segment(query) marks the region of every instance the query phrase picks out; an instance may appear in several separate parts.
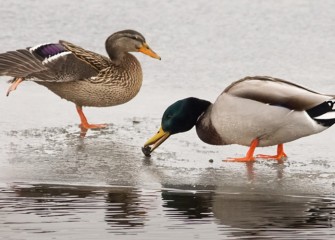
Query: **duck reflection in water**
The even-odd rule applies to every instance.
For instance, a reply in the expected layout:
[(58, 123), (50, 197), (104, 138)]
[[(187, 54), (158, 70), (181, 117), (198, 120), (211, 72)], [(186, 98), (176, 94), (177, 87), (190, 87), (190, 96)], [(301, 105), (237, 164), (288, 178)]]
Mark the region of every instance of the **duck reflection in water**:
[(204, 221), (191, 221), (195, 219), (199, 219), (216, 222), (221, 231), (231, 231), (231, 234), (236, 237), (252, 236), (259, 237), (273, 235), (274, 229), (285, 229), (295, 231), (302, 229), (305, 233), (309, 229), (314, 230), (318, 228), (332, 228), (334, 223), (333, 218), (334, 216), (335, 204), (334, 200), (322, 199), (314, 199), (306, 197), (297, 198), (288, 196), (283, 196), (260, 194), (234, 194), (214, 192), (208, 192), (194, 193), (190, 192), (162, 191), (162, 195), (164, 211), (168, 212), (167, 217), (174, 219), (182, 220), (186, 223), (201, 223)]
[[(72, 222), (85, 222), (88, 216), (99, 217), (102, 209), (105, 213), (104, 221), (110, 226), (109, 231), (126, 233), (130, 229), (143, 229), (146, 224), (150, 224), (150, 217), (168, 218), (164, 222), (187, 228), (193, 228), (195, 224), (210, 224), (215, 223), (220, 230), (236, 237), (251, 236), (257, 237), (272, 236), (276, 229), (285, 229), (285, 231), (277, 231), (276, 235), (284, 234), (291, 230), (303, 234), (308, 234), (308, 231), (316, 231), (320, 228), (332, 228), (334, 223), (335, 200), (328, 198), (299, 197), (264, 193), (243, 193), (235, 194), (222, 192), (213, 186), (213, 190), (189, 190), (175, 189), (181, 186), (167, 186), (170, 190), (155, 191), (151, 193), (135, 188), (110, 187), (106, 188), (65, 186), (57, 185), (31, 185), (29, 186), (13, 186), (12, 201), (5, 204), (5, 209), (14, 209), (14, 212), (23, 214), (28, 213), (41, 217), (41, 223)], [(184, 185), (182, 189), (191, 189), (194, 187)], [(208, 189), (208, 186), (198, 186), (198, 189)]]
[(120, 191), (109, 192), (106, 197), (106, 201), (107, 205), (106, 208), (105, 221), (113, 228), (120, 228), (118, 227), (127, 228), (143, 228), (144, 224), (148, 217), (147, 214), (147, 210), (141, 201), (141, 196), (140, 192), (136, 191), (136, 189), (131, 188), (127, 188)]

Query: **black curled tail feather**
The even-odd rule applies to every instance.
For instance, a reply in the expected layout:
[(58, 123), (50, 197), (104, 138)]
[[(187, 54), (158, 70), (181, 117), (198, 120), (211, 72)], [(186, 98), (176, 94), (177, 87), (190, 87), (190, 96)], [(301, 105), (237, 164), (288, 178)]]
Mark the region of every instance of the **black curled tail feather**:
[(319, 124), (328, 127), (332, 126), (335, 122), (335, 99), (331, 99), (329, 100), (324, 102), (310, 109), (306, 110), (307, 114), (315, 121)]

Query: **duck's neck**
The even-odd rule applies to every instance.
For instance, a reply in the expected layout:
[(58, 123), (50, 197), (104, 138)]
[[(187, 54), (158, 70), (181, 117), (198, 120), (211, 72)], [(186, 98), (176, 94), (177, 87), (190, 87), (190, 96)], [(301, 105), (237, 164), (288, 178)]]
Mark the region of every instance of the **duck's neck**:
[(226, 144), (218, 133), (214, 126), (213, 125), (211, 117), (211, 113), (213, 106), (214, 105), (210, 105), (206, 110), (198, 119), (196, 125), (196, 130), (197, 134), (202, 141), (208, 144), (217, 145), (224, 145)]
[(111, 43), (110, 44), (106, 44), (106, 50), (109, 56), (109, 57), (113, 63), (113, 64), (118, 65), (120, 65), (121, 62), (126, 53), (127, 52), (122, 51), (119, 47), (115, 46), (115, 44)]
[(201, 99), (190, 97), (192, 98), (188, 98), (188, 102), (190, 103), (189, 116), (188, 118), (191, 123), (192, 121), (193, 126), (196, 125), (197, 122), (200, 116), (208, 109), (211, 104), (209, 101)]
[(212, 105), (211, 102), (210, 102), (206, 100), (198, 99), (197, 107), (196, 111), (195, 109), (197, 116), (198, 114), (198, 118)]

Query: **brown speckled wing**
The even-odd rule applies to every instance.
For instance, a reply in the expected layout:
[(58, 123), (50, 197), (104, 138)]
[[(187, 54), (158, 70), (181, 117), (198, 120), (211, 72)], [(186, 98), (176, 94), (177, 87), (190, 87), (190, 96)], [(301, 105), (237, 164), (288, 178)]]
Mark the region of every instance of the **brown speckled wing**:
[(60, 44), (66, 48), (67, 50), (72, 52), (75, 56), (81, 60), (86, 62), (98, 71), (99, 71), (106, 68), (110, 66), (111, 62), (108, 58), (97, 53), (90, 51), (84, 49), (69, 42), (63, 41), (65, 40), (59, 40)]
[(23, 77), (27, 79), (32, 79), (35, 81), (66, 82), (67, 82), (89, 78), (98, 74), (98, 70), (87, 62), (79, 58), (70, 51), (66, 50), (61, 44), (49, 43), (47, 44), (43, 44), (25, 49), (21, 49), (0, 54), (0, 75), (2, 76)]
[(275, 78), (263, 76), (257, 76), (253, 77), (247, 77), (243, 79), (237, 81), (233, 83), (225, 89), (223, 93), (230, 94), (240, 98), (250, 99), (268, 104), (274, 105), (281, 106), (294, 110), (304, 110), (309, 109), (331, 98), (331, 95), (324, 95), (287, 81)]

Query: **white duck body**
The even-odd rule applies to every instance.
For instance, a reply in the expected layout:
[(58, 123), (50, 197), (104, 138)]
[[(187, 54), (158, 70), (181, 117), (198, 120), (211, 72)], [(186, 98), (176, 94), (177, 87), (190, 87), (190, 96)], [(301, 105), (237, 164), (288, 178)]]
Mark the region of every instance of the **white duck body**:
[[(196, 125), (198, 137), (206, 143), (218, 145), (236, 144), (249, 146), (254, 139), (260, 140), (258, 146), (270, 146), (292, 141), (302, 137), (318, 133), (326, 129), (334, 123), (331, 119), (331, 124), (320, 124), (318, 120), (329, 120), (330, 118), (335, 118), (335, 112), (329, 113), (332, 109), (334, 102), (332, 102), (333, 96), (318, 93), (286, 81), (269, 77), (248, 77), (235, 82), (225, 89), (215, 102), (205, 112), (198, 120)], [(328, 106), (326, 101), (330, 101), (326, 114), (318, 112), (317, 116), (313, 118), (315, 110), (319, 111), (322, 107), (317, 107), (321, 104)]]

